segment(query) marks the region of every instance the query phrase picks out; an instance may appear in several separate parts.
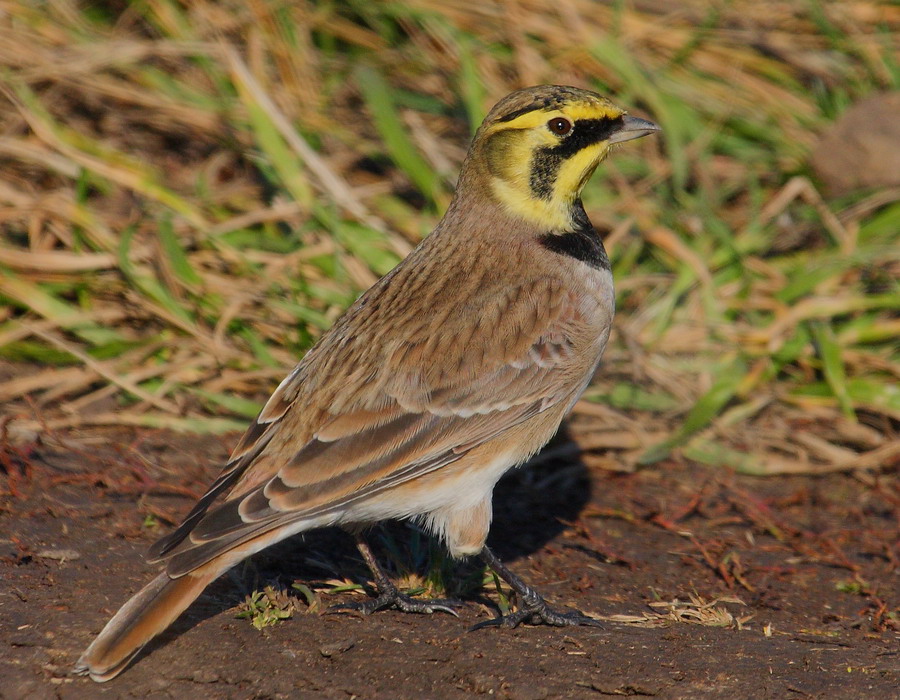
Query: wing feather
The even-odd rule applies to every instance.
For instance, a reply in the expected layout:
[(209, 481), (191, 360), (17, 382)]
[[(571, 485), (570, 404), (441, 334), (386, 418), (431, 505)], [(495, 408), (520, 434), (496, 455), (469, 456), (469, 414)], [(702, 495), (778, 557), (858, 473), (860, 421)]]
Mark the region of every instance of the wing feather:
[[(576, 366), (576, 345), (585, 329), (582, 304), (554, 280), (534, 279), (492, 291), (490, 295), (457, 308), (455, 314), (420, 321), (404, 338), (398, 329), (382, 334), (392, 340), (380, 346), (364, 342), (368, 335), (353, 327), (354, 309), (316, 346), (278, 388), (239, 444), (227, 468), (178, 529), (151, 549), (158, 558), (169, 558), (169, 574), (178, 576), (273, 528), (333, 513), (459, 460), (463, 455), (561, 401), (570, 401), (590, 368)], [(220, 505), (212, 504), (229, 486), (232, 492)]]

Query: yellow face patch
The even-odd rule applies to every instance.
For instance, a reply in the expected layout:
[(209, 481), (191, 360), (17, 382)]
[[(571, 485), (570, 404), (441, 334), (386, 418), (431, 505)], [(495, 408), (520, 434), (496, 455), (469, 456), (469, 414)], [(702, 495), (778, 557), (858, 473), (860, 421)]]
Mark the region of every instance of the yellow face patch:
[[(501, 119), (488, 127), (483, 135), (486, 159), (493, 191), (497, 199), (510, 210), (548, 230), (566, 231), (572, 226), (571, 212), (573, 204), (596, 167), (608, 153), (609, 145), (607, 131), (625, 113), (608, 101), (599, 98), (591, 101), (575, 102), (555, 108), (530, 110), (506, 120)], [(549, 125), (556, 120), (565, 120), (556, 126), (571, 129), (565, 133), (558, 133)]]

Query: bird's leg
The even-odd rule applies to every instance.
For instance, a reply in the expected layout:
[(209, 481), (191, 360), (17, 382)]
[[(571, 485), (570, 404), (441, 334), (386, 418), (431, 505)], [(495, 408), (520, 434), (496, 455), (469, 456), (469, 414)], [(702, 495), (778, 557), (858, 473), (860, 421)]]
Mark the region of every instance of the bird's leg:
[(518, 595), (518, 610), (475, 625), (472, 630), (490, 626), (500, 626), (514, 628), (524, 621), (533, 624), (545, 624), (555, 626), (602, 626), (597, 620), (577, 611), (564, 613), (553, 610), (536, 590), (527, 584), (502, 563), (496, 555), (485, 545), (480, 555), (486, 565), (499, 575)]
[(356, 533), (355, 538), (357, 547), (373, 576), (378, 594), (376, 598), (361, 603), (345, 604), (332, 606), (332, 610), (339, 612), (343, 610), (351, 610), (366, 614), (370, 614), (381, 609), (390, 608), (395, 608), (405, 612), (424, 613), (431, 614), (439, 611), (449, 613), (458, 617), (456, 611), (450, 606), (460, 604), (456, 601), (445, 599), (415, 599), (401, 592), (391, 580), (374, 555), (362, 534)]

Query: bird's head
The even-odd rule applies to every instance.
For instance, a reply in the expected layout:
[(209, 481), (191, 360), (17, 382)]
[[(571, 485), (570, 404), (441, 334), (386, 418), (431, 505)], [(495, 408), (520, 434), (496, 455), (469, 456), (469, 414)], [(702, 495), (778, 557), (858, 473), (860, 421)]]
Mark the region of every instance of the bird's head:
[(599, 163), (606, 157), (612, 144), (638, 138), (659, 130), (658, 126), (649, 121), (630, 116), (607, 99), (593, 92), (567, 86), (538, 86), (515, 91), (497, 103), (487, 116), (476, 134), (470, 150), (465, 176), (485, 183), (490, 195), (511, 213), (547, 230), (565, 231), (573, 224), (572, 212), (585, 184)]

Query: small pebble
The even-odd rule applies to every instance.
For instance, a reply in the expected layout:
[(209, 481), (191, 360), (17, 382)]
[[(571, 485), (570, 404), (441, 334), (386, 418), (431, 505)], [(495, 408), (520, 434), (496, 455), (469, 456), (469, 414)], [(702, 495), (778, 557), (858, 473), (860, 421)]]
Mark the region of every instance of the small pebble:
[(334, 642), (321, 646), (319, 650), (322, 656), (329, 658), (337, 654), (344, 653), (356, 645), (356, 639), (345, 639), (345, 640)]

